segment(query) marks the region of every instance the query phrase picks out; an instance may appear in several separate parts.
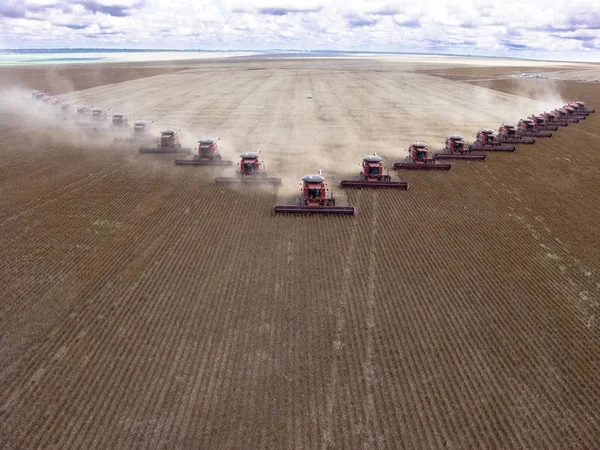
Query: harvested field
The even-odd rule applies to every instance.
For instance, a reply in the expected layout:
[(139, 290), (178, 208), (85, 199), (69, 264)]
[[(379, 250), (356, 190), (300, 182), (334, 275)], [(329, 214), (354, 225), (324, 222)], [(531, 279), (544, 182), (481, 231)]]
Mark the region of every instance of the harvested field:
[[(211, 180), (234, 169), (174, 166), (175, 155), (141, 155), (135, 145), (113, 145), (112, 138), (93, 137), (23, 103), (15, 86), (5, 97), (13, 109), (0, 110), (0, 293), (0, 448), (42, 448), (596, 448), (600, 443), (600, 331), (600, 213), (596, 206), (600, 188), (600, 112), (510, 154), (489, 154), (485, 162), (453, 161), (450, 172), (397, 172), (391, 178), (409, 181), (409, 191), (338, 190), (337, 182), (358, 172), (361, 156), (376, 151), (390, 165), (404, 156), (409, 143), (420, 138), (439, 150), (447, 133), (460, 132), (470, 141), (479, 127), (490, 127), (576, 99), (598, 108), (600, 93), (584, 83), (563, 83), (527, 96), (513, 80), (460, 82), (393, 61), (365, 60), (247, 60), (187, 63), (176, 71), (137, 78), (104, 74), (95, 85), (60, 96), (71, 101), (130, 112), (135, 119), (156, 119), (155, 132), (166, 126), (182, 127), (185, 144), (206, 136), (222, 136), (224, 156), (234, 159), (243, 151), (262, 150), (270, 175), (284, 178), (284, 186), (241, 189), (215, 186)], [(356, 218), (272, 216), (271, 205), (296, 201), (301, 175), (322, 168), (341, 205), (356, 205)]]

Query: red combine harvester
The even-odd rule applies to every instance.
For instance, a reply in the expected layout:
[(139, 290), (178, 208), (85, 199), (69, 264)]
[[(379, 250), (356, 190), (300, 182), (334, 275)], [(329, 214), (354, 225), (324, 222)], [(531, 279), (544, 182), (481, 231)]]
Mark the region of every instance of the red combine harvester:
[(130, 136), (124, 138), (122, 137), (115, 137), (114, 140), (116, 142), (127, 142), (131, 143), (138, 142), (138, 143), (145, 142), (149, 143), (156, 142), (156, 138), (151, 134), (150, 126), (153, 121), (147, 121), (139, 120), (134, 122), (132, 133)]
[(572, 115), (570, 115), (568, 111), (564, 108), (557, 108), (557, 109), (553, 111), (556, 113), (559, 120), (564, 121), (570, 123), (575, 123), (579, 122), (579, 117)]
[(451, 170), (451, 165), (449, 164), (437, 163), (430, 153), (425, 143), (419, 142), (412, 142), (409, 147), (409, 156), (406, 157), (405, 162), (397, 162), (393, 164), (393, 170)]
[(198, 147), (196, 152), (191, 160), (176, 160), (174, 164), (179, 165), (201, 166), (210, 165), (232, 165), (232, 161), (223, 161), (220, 152), (219, 147), (217, 142), (220, 138), (215, 139), (203, 139), (198, 142)]
[(76, 124), (79, 125), (85, 125), (89, 124), (91, 117), (91, 113), (92, 107), (91, 105), (89, 106), (80, 106), (76, 107)]
[(279, 178), (274, 178), (268, 177), (263, 164), (260, 160), (259, 155), (260, 152), (246, 152), (240, 155), (240, 169), (236, 177), (219, 177), (215, 179), (215, 184), (270, 184), (279, 186), (283, 181)]
[(477, 133), (475, 142), (469, 145), (469, 150), (491, 151), (500, 152), (514, 152), (516, 147), (512, 146), (502, 145), (502, 144), (493, 133), (493, 130), (489, 129), (480, 129)]
[(566, 105), (561, 108), (565, 110), (567, 114), (567, 117), (572, 118), (576, 118), (580, 120), (584, 120), (587, 118), (587, 114), (578, 114), (577, 110), (578, 109), (570, 105)]
[(552, 125), (549, 123), (547, 118), (542, 114), (533, 114), (527, 118), (533, 120), (534, 126), (537, 130), (554, 131), (558, 131), (558, 126)]
[(560, 114), (554, 111), (550, 111), (552, 112), (545, 112), (541, 114), (540, 115), (545, 119), (546, 119), (548, 125), (552, 125), (554, 126), (561, 127), (568, 126), (569, 122), (566, 121), (562, 119)]
[(450, 135), (446, 138), (445, 147), (443, 152), (434, 154), (434, 159), (440, 159), (485, 160), (487, 155), (479, 155), (471, 154), (471, 150), (466, 145), (463, 138), (458, 135)]
[(375, 154), (364, 157), (362, 161), (362, 171), (359, 173), (358, 180), (342, 180), (340, 183), (340, 188), (377, 188), (408, 189), (408, 183), (399, 181), (391, 181), (391, 176), (388, 174), (383, 174), (382, 158)]
[(523, 136), (518, 134), (516, 128), (514, 124), (504, 123), (499, 127), (498, 131), (497, 140), (503, 143), (529, 144), (535, 144), (535, 139), (531, 137)]
[(540, 138), (551, 138), (553, 133), (541, 131), (536, 128), (532, 119), (520, 119), (517, 125), (517, 133), (521, 136), (526, 136)]
[(118, 113), (114, 113), (111, 118), (111, 127), (114, 129), (129, 129), (128, 118), (129, 114)]
[(31, 95), (32, 95), (32, 98), (36, 100), (40, 100), (41, 101), (44, 96), (47, 95), (45, 92), (37, 90), (34, 90)]
[(183, 147), (180, 142), (178, 133), (179, 129), (175, 131), (167, 130), (161, 132), (161, 136), (157, 140), (157, 145), (151, 146), (143, 146), (139, 148), (140, 153), (174, 153), (187, 152), (191, 151), (191, 148)]
[(73, 113), (73, 109), (71, 105), (67, 103), (64, 103), (60, 105), (60, 110), (62, 114), (64, 119), (68, 119), (68, 118), (72, 117)]
[(579, 114), (586, 115), (586, 116), (590, 114), (595, 112), (595, 110), (591, 109), (593, 110), (586, 109), (585, 104), (584, 102), (580, 101), (577, 101), (569, 103), (569, 106), (571, 106), (577, 110), (575, 111)]
[(303, 177), (302, 197), (297, 205), (277, 205), (273, 206), (273, 213), (298, 214), (316, 214), (355, 215), (356, 211), (355, 207), (345, 207), (335, 206), (335, 197), (327, 195), (327, 190), (325, 182), (325, 178), (319, 170), (319, 174), (310, 174)]

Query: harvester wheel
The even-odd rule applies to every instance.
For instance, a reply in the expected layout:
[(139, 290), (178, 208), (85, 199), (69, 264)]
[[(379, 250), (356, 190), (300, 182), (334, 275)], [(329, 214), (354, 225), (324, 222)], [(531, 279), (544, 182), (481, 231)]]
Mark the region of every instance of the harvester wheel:
[(216, 155), (215, 159), (218, 161), (221, 161), (221, 155)]
[(383, 175), (381, 179), (381, 181), (386, 182), (391, 182), (391, 176), (389, 175)]

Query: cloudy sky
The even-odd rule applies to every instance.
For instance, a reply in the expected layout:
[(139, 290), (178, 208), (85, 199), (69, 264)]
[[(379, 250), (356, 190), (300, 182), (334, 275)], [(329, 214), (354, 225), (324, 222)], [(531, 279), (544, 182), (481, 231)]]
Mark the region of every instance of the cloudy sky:
[(600, 0), (405, 0), (401, 1), (305, 0), (0, 0), (0, 48), (25, 48), (84, 47), (182, 49), (252, 49), (353, 50), (446, 53), (589, 61), (600, 61)]

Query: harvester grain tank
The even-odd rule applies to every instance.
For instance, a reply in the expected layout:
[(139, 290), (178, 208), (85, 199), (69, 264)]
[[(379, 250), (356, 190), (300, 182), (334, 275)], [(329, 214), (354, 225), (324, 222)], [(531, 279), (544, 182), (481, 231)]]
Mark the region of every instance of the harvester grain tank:
[(215, 139), (202, 139), (198, 141), (198, 146), (193, 156), (193, 159), (179, 160), (175, 160), (175, 165), (207, 166), (205, 165), (232, 165), (232, 161), (226, 160), (222, 160), (218, 143), (220, 138)]
[(547, 118), (542, 114), (533, 114), (527, 118), (533, 120), (534, 126), (537, 130), (554, 131), (558, 131), (558, 126), (550, 124)]
[(514, 124), (504, 123), (499, 127), (497, 136), (497, 140), (504, 143), (529, 144), (535, 143), (535, 139), (531, 137), (523, 136), (517, 133), (517, 130)]
[(532, 119), (520, 119), (517, 125), (517, 133), (521, 136), (526, 136), (540, 138), (551, 138), (553, 133), (537, 130)]
[(302, 195), (297, 205), (277, 205), (273, 206), (273, 213), (282, 214), (322, 214), (345, 215), (356, 215), (356, 209), (352, 206), (341, 207), (343, 206), (336, 206), (334, 195), (328, 195), (328, 190), (325, 183), (325, 178), (319, 170), (319, 174), (311, 174), (307, 175), (302, 178)]
[(179, 129), (174, 131), (170, 130), (162, 131), (160, 136), (156, 145), (152, 146), (143, 146), (139, 148), (140, 153), (176, 153), (187, 152), (191, 151), (191, 148), (183, 147), (180, 142), (178, 133)]
[(512, 146), (503, 145), (497, 138), (494, 134), (493, 130), (485, 128), (478, 130), (476, 137), (476, 141), (472, 144), (468, 145), (470, 150), (490, 151), (499, 152), (514, 152), (516, 147)]
[(414, 142), (410, 144), (409, 149), (408, 148), (409, 153), (404, 162), (397, 162), (393, 164), (393, 170), (451, 170), (451, 164), (437, 163), (431, 154), (426, 144), (421, 142)]
[(442, 153), (438, 153), (434, 154), (434, 159), (439, 160), (445, 159), (464, 160), (485, 160), (487, 155), (471, 154), (471, 151), (465, 143), (463, 138), (458, 135), (449, 135), (446, 139), (444, 148)]
[(282, 180), (279, 178), (268, 177), (264, 167), (264, 165), (260, 158), (259, 152), (245, 152), (240, 155), (239, 171), (237, 172), (235, 177), (219, 177), (215, 179), (215, 184), (262, 184), (281, 185)]
[(390, 175), (383, 173), (384, 169), (381, 157), (375, 154), (364, 156), (361, 165), (362, 169), (358, 175), (358, 179), (354, 180), (342, 180), (340, 183), (340, 188), (373, 188), (396, 189), (408, 190), (408, 183), (401, 181), (392, 181)]

